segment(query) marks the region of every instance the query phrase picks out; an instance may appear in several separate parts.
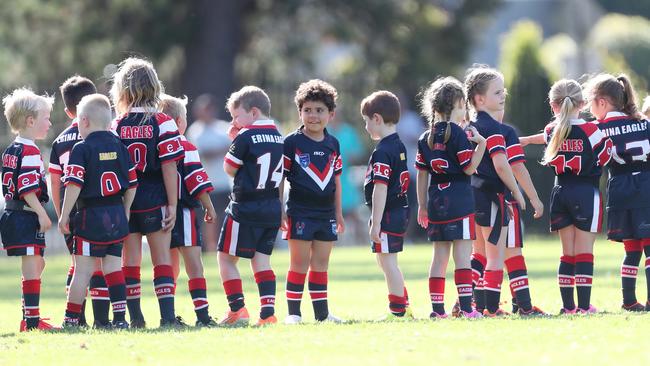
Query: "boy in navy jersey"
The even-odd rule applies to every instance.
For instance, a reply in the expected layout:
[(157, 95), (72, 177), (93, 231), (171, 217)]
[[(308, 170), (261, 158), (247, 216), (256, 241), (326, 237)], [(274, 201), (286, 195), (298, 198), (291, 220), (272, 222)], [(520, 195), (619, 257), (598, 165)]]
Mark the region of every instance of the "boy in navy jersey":
[(3, 99), (4, 113), (12, 132), (18, 135), (2, 154), (2, 191), (5, 201), (5, 210), (0, 220), (0, 233), (3, 244), (3, 249), (7, 251), (7, 255), (21, 257), (22, 272), (23, 319), (20, 325), (20, 331), (36, 329), (46, 330), (54, 327), (40, 319), (39, 304), (41, 282), (40, 278), (44, 267), (45, 232), (52, 226), (43, 205), (48, 199), (44, 168), (39, 149), (33, 140), (44, 139), (51, 124), (49, 120), (53, 99), (48, 97), (39, 96), (27, 89), (17, 89)]
[(282, 178), (283, 164), (282, 160), (283, 140), (274, 123), (269, 117), (271, 105), (267, 94), (260, 88), (253, 86), (247, 86), (231, 95), (227, 103), (227, 107), (232, 117), (231, 134), (234, 138), (224, 162), (224, 171), (234, 178), (233, 190), (220, 236), (218, 248), (218, 257), (221, 276), (229, 304), (230, 310), (219, 323), (224, 326), (239, 326), (249, 324), (249, 315), (244, 303), (241, 277), (237, 268), (237, 262), (240, 257), (250, 259), (260, 297), (260, 318), (256, 324), (260, 326), (277, 323), (274, 313), (276, 286), (275, 276), (270, 264), (270, 258), (280, 224), (280, 212), (279, 187)]
[(372, 244), (370, 249), (377, 255), (377, 261), (384, 273), (388, 287), (389, 314), (387, 318), (404, 317), (408, 308), (404, 279), (397, 260), (397, 254), (403, 250), (404, 235), (408, 226), (409, 214), (407, 194), (410, 178), (406, 162), (406, 150), (396, 131), (397, 124), (400, 118), (400, 106), (398, 98), (390, 91), (378, 91), (366, 97), (361, 103), (361, 113), (367, 131), (373, 140), (379, 141), (369, 160), (364, 187), (365, 202), (371, 209), (369, 236)]
[(77, 211), (74, 216), (73, 246), (76, 268), (70, 287), (63, 326), (68, 327), (79, 326), (79, 319), (85, 292), (95, 268), (96, 258), (101, 258), (101, 264), (107, 283), (109, 295), (113, 308), (113, 327), (124, 329), (128, 328), (128, 324), (125, 320), (126, 306), (126, 287), (121, 265), (122, 243), (128, 234), (128, 219), (130, 207), (134, 197), (137, 184), (136, 170), (130, 159), (127, 149), (109, 129), (112, 117), (109, 99), (99, 93), (83, 97), (79, 104), (79, 133), (84, 140), (73, 146), (65, 174), (66, 191), (59, 221), (59, 228), (63, 234), (71, 234), (69, 224), (72, 207), (76, 202)]
[(205, 210), (204, 221), (213, 224), (216, 213), (209, 195), (213, 188), (206, 172), (201, 164), (197, 148), (185, 138), (184, 134), (187, 126), (186, 111), (187, 98), (182, 99), (162, 94), (160, 110), (177, 121), (182, 146), (185, 152), (182, 164), (178, 164), (179, 190), (179, 202), (176, 217), (176, 223), (172, 231), (171, 248), (172, 265), (174, 274), (174, 281), (177, 282), (180, 270), (180, 259), (178, 255), (182, 254), (187, 274), (189, 278), (188, 285), (197, 318), (196, 326), (216, 327), (216, 322), (209, 316), (207, 294), (207, 283), (203, 273), (203, 265), (201, 257), (202, 238), (200, 228), (199, 218), (194, 211), (202, 205)]
[[(60, 217), (62, 198), (65, 188), (62, 183), (62, 177), (67, 167), (69, 156), (73, 146), (82, 139), (79, 134), (76, 116), (77, 112), (77, 105), (84, 96), (96, 93), (96, 88), (92, 81), (84, 77), (76, 75), (67, 79), (60, 87), (61, 96), (64, 102), (66, 115), (73, 120), (68, 127), (62, 131), (52, 144), (49, 167), (52, 198), (53, 204), (58, 217)], [(89, 287), (94, 317), (94, 327), (110, 326), (108, 317), (110, 304), (108, 292), (103, 274), (101, 270), (101, 264), (97, 260), (96, 269), (91, 278)], [(66, 245), (71, 256), (71, 263), (66, 282), (66, 291), (68, 291), (74, 271), (74, 254), (72, 250), (73, 239), (72, 235), (65, 235)], [(86, 302), (84, 298), (79, 324), (82, 326), (86, 326), (85, 311)], [(74, 207), (71, 214), (75, 213)]]
[(344, 229), (341, 201), (341, 180), (342, 164), (339, 141), (327, 131), (326, 127), (335, 115), (337, 92), (333, 86), (323, 80), (313, 79), (301, 84), (297, 90), (294, 99), (302, 125), (297, 130), (286, 137), (284, 148), (284, 162), (285, 178), (290, 184), (289, 196), (287, 202), (287, 211), (282, 220), (283, 237), (288, 240), (291, 260), (288, 274), (286, 291), (289, 315), (285, 319), (285, 324), (296, 324), (302, 322), (300, 307), (305, 280), (308, 275), (308, 287), (316, 320), (339, 323), (343, 321), (329, 312), (327, 292), (329, 258), (335, 242)]
[[(609, 164), (610, 174), (607, 187), (607, 233), (608, 239), (624, 243), (625, 255), (621, 269), (623, 303), (622, 308), (628, 311), (650, 311), (650, 225), (647, 220), (650, 216), (650, 144), (650, 126), (645, 118), (637, 109), (634, 90), (628, 77), (622, 74), (617, 77), (607, 74), (601, 74), (588, 81), (588, 90), (591, 113), (598, 118), (598, 126), (603, 133), (610, 138), (613, 144), (612, 159)], [(645, 269), (648, 293), (648, 299), (645, 306), (637, 301), (635, 292), (638, 270), (643, 250), (646, 256)]]

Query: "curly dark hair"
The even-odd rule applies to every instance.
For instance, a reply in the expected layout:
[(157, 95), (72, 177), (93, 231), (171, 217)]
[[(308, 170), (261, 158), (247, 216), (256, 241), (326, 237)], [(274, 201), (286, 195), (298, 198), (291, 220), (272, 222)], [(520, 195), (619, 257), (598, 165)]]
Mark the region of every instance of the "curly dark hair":
[(319, 79), (313, 79), (301, 84), (297, 89), (294, 100), (299, 111), (305, 102), (310, 101), (316, 101), (324, 103), (330, 112), (336, 108), (336, 102), (338, 95), (337, 91), (331, 84)]

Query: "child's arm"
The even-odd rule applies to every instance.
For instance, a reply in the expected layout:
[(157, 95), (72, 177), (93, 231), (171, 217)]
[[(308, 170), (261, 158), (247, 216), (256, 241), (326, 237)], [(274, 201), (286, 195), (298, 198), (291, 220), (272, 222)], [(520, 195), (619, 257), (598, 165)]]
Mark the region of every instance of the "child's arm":
[(520, 143), (523, 147), (529, 144), (537, 144), (535, 145), (545, 144), (545, 140), (544, 133), (539, 133), (539, 134), (528, 136), (524, 136), (519, 138)]
[(345, 229), (344, 220), (342, 210), (342, 188), (340, 178), (340, 173), (335, 176), (336, 191), (335, 189), (335, 206), (337, 225), (337, 233), (342, 234)]
[(542, 202), (539, 198), (529, 173), (524, 163), (520, 162), (515, 164), (511, 166), (512, 168), (513, 174), (517, 181), (521, 186), (532, 205), (534, 210), (534, 218), (536, 219), (540, 218), (543, 214), (544, 206)]
[(70, 234), (69, 226), (69, 222), (70, 218), (69, 216), (74, 204), (75, 204), (81, 191), (81, 187), (76, 184), (67, 184), (65, 191), (63, 205), (61, 211), (61, 215), (58, 222), (59, 230), (64, 234)]
[(467, 139), (477, 145), (474, 151), (469, 165), (464, 169), (464, 174), (472, 176), (476, 171), (476, 169), (480, 163), (484, 154), (486, 146), (486, 140), (478, 132), (474, 127), (470, 126), (469, 128), (473, 135)]
[(137, 186), (129, 188), (125, 191), (123, 198), (123, 204), (125, 211), (127, 219), (127, 222), (130, 216), (130, 209), (136, 194)]
[(427, 204), (428, 194), (427, 190), (428, 186), (429, 174), (426, 170), (420, 169), (417, 174), (416, 182), (416, 186), (418, 207), (418, 212), (417, 221), (420, 226), (426, 229), (428, 226), (428, 215)]
[(31, 192), (24, 195), (23, 198), (28, 205), (37, 213), (39, 222), (40, 232), (45, 232), (50, 229), (52, 224), (43, 206), (38, 199), (35, 192)]
[(204, 191), (196, 197), (201, 203), (205, 211), (204, 217), (204, 221), (208, 223), (213, 223), (216, 216), (216, 211), (213, 205), (209, 195), (208, 191)]
[(372, 201), (371, 224), (369, 232), (370, 240), (375, 243), (381, 243), (380, 235), (381, 223), (385, 207), (387, 196), (387, 184), (382, 183), (378, 183), (378, 181), (375, 181), (372, 197)]
[(281, 206), (281, 223), (280, 230), (285, 231), (289, 230), (288, 229), (288, 223), (287, 218), (284, 201), (284, 191), (285, 177), (283, 176), (280, 182), (279, 189), (279, 198)]
[(163, 220), (163, 231), (171, 231), (175, 225), (177, 204), (178, 200), (178, 183), (179, 185), (177, 174), (177, 161), (171, 161), (163, 162), (161, 169), (167, 198), (168, 202), (165, 217)]
[(223, 168), (226, 173), (227, 174), (231, 177), (234, 178), (236, 174), (239, 169), (233, 166), (226, 161), (224, 161)]
[(501, 180), (512, 193), (513, 197), (518, 203), (521, 210), (525, 210), (525, 201), (521, 192), (518, 187), (511, 168), (509, 164), (505, 153), (496, 153), (492, 158), (493, 163), (497, 174)]
[(61, 217), (61, 199), (60, 195), (61, 183), (61, 174), (50, 171), (50, 178), (51, 194), (52, 200), (57, 217)]

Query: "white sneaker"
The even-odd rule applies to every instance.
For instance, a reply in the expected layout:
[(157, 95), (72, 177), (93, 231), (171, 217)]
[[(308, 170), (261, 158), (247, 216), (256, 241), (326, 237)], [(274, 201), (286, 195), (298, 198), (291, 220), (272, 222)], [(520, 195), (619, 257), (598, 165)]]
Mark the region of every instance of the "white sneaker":
[(302, 323), (302, 319), (301, 316), (297, 315), (289, 315), (285, 318), (284, 323), (284, 324), (291, 325), (299, 324)]
[(329, 313), (327, 318), (322, 321), (323, 322), (328, 322), (338, 324), (342, 324), (346, 323), (346, 320), (341, 319), (330, 313)]

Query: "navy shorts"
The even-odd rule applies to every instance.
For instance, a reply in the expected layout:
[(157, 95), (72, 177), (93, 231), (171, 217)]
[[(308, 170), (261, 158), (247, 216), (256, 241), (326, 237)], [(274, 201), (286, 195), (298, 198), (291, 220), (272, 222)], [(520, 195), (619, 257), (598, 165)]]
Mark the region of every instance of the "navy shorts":
[(322, 241), (338, 241), (337, 224), (336, 219), (323, 219), (307, 218), (295, 216), (288, 216), (288, 231), (283, 233), (282, 238), (286, 240), (292, 239), (296, 240), (311, 241), (315, 240)]
[(121, 257), (122, 253), (123, 243), (119, 242), (110, 244), (95, 244), (86, 240), (76, 237), (73, 243), (73, 254), (82, 256), (103, 258), (108, 255), (117, 257)]
[(202, 247), (202, 237), (200, 227), (199, 216), (194, 208), (185, 207), (180, 205), (177, 207), (176, 222), (172, 231), (170, 248), (189, 247)]
[(474, 192), (476, 216), (475, 215), (476, 224), (483, 227), (491, 227), (492, 229), (490, 234), (486, 240), (490, 243), (495, 245), (497, 244), (503, 228), (508, 226), (510, 217), (508, 213), (504, 194), (475, 188)]
[(0, 220), (0, 236), (2, 237), (3, 247), (7, 252), (8, 257), (9, 256), (43, 255), (45, 247), (45, 234), (38, 232), (40, 228), (37, 214), (33, 212), (21, 210), (5, 210)]
[(262, 227), (238, 222), (233, 219), (231, 215), (226, 215), (221, 230), (218, 247), (219, 251), (235, 256), (245, 258), (253, 258), (256, 252), (268, 255), (272, 254), (279, 226), (269, 227)]
[(521, 217), (521, 209), (515, 201), (510, 201), (506, 200), (507, 204), (512, 208), (513, 217), (509, 220), (507, 237), (506, 246), (508, 248), (523, 248), (523, 221)]
[[(74, 243), (74, 236), (71, 234), (64, 234), (64, 238), (66, 246), (68, 250), (69, 254), (74, 255), (74, 251), (73, 247)], [(71, 233), (74, 232), (74, 220), (69, 220), (69, 229)], [(74, 217), (77, 211), (75, 206), (73, 208), (70, 214), (70, 217)]]
[(597, 233), (601, 231), (603, 213), (601, 196), (598, 188), (588, 183), (575, 183), (573, 184), (555, 185), (551, 191), (550, 208), (550, 230), (555, 231), (573, 225), (577, 228), (583, 231)]
[(637, 240), (650, 238), (650, 208), (634, 208), (636, 209), (618, 210), (608, 209), (607, 228), (607, 236), (609, 240), (620, 241), (631, 239)]
[[(383, 211), (385, 212), (382, 218), (379, 237), (381, 241), (371, 243), (371, 248), (373, 253), (397, 253), (403, 251), (403, 245), (405, 233), (407, 229), (409, 221), (409, 207), (398, 207)], [(372, 223), (370, 219), (369, 224)]]
[(430, 241), (446, 241), (475, 239), (475, 228), (474, 199), (473, 190), (469, 182), (452, 182), (450, 183), (440, 183), (429, 187), (428, 194), (428, 217), (427, 236)]
[[(75, 248), (79, 239), (94, 244), (105, 245), (118, 243), (123, 241), (128, 236), (129, 232), (128, 222), (126, 216), (123, 205), (119, 204), (117, 205), (86, 207), (78, 211), (71, 220), (74, 223), (72, 232), (74, 236)], [(78, 255), (78, 249), (74, 248), (74, 252)]]
[(129, 233), (139, 233), (145, 235), (162, 230), (162, 221), (165, 215), (166, 206), (162, 206), (146, 211), (138, 211), (134, 212), (131, 210), (129, 222)]
[(470, 215), (463, 217), (446, 221), (435, 222), (430, 220), (427, 229), (427, 234), (428, 240), (438, 242), (460, 240), (476, 240), (475, 225), (475, 214), (470, 214)]

